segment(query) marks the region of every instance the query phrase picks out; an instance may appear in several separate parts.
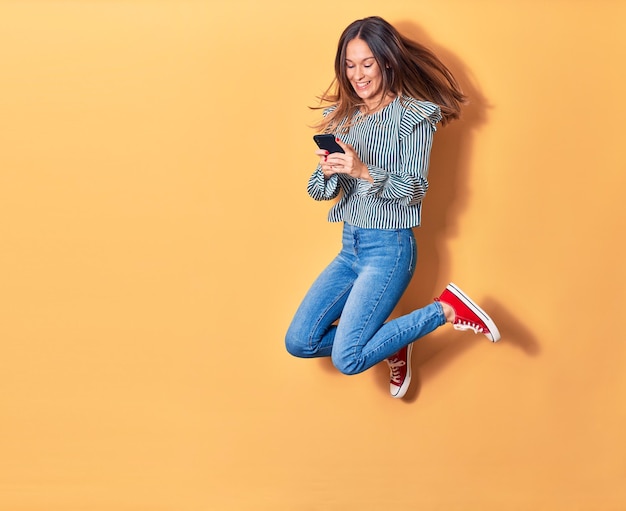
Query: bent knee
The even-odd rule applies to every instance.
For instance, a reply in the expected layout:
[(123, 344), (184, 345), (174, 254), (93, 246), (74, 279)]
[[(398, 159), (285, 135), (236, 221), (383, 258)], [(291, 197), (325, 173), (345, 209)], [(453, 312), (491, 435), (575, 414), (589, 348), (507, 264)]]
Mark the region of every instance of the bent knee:
[(288, 353), (293, 356), (303, 358), (310, 356), (308, 353), (310, 351), (307, 344), (302, 342), (300, 337), (292, 334), (291, 332), (287, 332), (285, 339), (285, 347)]
[(334, 356), (332, 356), (332, 360), (333, 364), (337, 370), (346, 375), (355, 375), (360, 373), (364, 371), (363, 365), (357, 360), (353, 358)]

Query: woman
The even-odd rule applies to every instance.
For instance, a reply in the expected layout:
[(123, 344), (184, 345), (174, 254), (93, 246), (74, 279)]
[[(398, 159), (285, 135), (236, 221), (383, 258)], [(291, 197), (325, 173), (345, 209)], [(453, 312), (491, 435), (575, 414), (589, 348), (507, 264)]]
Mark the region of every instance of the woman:
[(432, 304), (390, 321), (386, 321), (407, 287), (414, 272), (417, 252), (412, 228), (420, 224), (422, 200), (428, 188), (427, 174), (433, 137), (437, 125), (458, 118), (461, 104), (465, 98), (448, 69), (426, 48), (400, 35), (394, 27), (380, 17), (370, 17), (354, 22), (345, 29), (339, 41), (335, 62), (335, 79), (321, 99), (332, 105), (324, 110), (324, 118), (317, 127), (322, 132), (334, 134), (343, 152), (315, 151), (321, 161), (308, 182), (308, 193), (314, 200), (329, 200), (340, 197), (329, 213), (329, 221), (344, 223), (342, 250), (316, 280), (300, 305), (286, 335), (286, 348), (293, 356), (304, 357), (330, 356), (335, 366), (344, 374), (357, 374), (386, 359), (391, 371), (390, 394), (399, 399), (406, 394), (411, 378), (410, 360), (413, 342), (448, 322), (458, 329), (484, 333), (493, 343), (501, 338), (497, 327), (488, 315), (455, 285), (451, 283)]

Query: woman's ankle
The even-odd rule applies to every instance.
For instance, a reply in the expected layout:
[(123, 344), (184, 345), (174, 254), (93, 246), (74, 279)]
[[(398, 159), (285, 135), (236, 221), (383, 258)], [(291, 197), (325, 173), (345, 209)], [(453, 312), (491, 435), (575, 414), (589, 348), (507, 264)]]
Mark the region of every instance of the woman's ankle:
[(446, 321), (447, 322), (453, 323), (455, 318), (455, 310), (448, 304), (444, 302), (440, 302), (442, 307), (443, 311)]

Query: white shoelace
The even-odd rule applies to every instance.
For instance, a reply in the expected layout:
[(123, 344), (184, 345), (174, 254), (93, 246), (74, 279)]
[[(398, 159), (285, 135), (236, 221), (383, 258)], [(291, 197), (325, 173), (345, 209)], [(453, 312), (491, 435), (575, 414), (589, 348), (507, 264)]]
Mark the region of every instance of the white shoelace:
[(461, 320), (460, 322), (453, 325), (454, 329), (459, 330), (473, 330), (476, 334), (480, 333), (484, 333), (484, 329), (478, 325), (477, 324), (464, 321)]
[(396, 360), (392, 362), (387, 358), (387, 363), (391, 371), (390, 377), (392, 382), (399, 384), (401, 383), (400, 380), (399, 368), (405, 366), (406, 362), (403, 360)]

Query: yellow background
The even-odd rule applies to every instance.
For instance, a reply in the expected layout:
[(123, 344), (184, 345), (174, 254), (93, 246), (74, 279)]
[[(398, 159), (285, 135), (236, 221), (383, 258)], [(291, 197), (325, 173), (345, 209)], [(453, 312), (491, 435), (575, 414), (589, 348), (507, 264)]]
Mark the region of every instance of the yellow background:
[[(625, 227), (624, 80), (626, 2), (618, 1), (381, 0), (293, 2), (278, 0), (0, 1), (0, 510), (133, 511), (537, 510), (626, 510), (626, 350), (623, 327), (626, 276), (623, 243)], [(452, 279), (484, 305), (500, 326), (504, 339), (498, 344), (445, 327), (419, 342), (414, 354), (414, 385), (403, 402), (388, 397), (388, 369), (382, 365), (354, 378), (340, 375), (327, 360), (298, 360), (285, 353), (282, 339), (294, 310), (315, 276), (338, 250), (340, 226), (325, 222), (329, 204), (316, 204), (306, 196), (306, 181), (316, 162), (309, 126), (318, 114), (307, 109), (330, 81), (337, 38), (348, 22), (376, 13), (434, 49), (456, 74), (472, 99), (461, 121), (437, 132), (422, 228), (417, 231), (420, 254), (417, 276), (397, 312), (425, 305)]]

